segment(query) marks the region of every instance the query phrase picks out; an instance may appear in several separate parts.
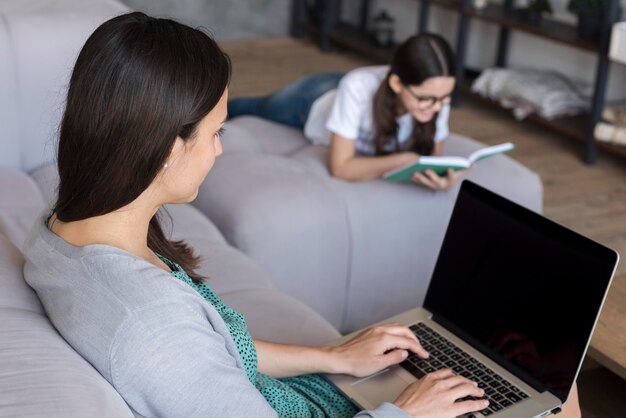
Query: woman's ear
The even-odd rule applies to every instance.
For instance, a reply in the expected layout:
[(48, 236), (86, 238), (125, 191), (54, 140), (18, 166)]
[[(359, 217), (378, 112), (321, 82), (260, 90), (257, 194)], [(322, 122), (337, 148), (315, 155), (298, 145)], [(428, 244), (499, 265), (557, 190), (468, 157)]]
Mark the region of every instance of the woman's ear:
[(179, 136), (177, 136), (173, 145), (170, 153), (166, 160), (164, 167), (166, 169), (171, 167), (174, 163), (182, 154), (185, 148), (185, 141)]
[(403, 85), (399, 77), (395, 74), (391, 74), (388, 79), (388, 83), (390, 88), (397, 94), (398, 94), (402, 91)]

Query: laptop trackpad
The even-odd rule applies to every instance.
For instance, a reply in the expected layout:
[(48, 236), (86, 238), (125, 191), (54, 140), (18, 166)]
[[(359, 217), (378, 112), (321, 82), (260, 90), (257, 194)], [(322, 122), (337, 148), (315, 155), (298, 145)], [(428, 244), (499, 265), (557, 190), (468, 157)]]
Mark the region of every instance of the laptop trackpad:
[(410, 382), (404, 380), (396, 370), (388, 370), (381, 373), (356, 382), (351, 385), (361, 396), (376, 405), (382, 402), (393, 402), (403, 390), (407, 387)]

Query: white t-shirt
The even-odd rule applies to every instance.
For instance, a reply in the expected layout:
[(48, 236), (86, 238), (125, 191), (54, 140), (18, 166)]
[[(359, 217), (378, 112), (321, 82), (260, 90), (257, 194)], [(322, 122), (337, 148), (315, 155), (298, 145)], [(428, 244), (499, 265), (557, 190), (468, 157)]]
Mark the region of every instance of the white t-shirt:
[[(389, 66), (371, 66), (356, 69), (346, 74), (341, 80), (337, 89), (329, 91), (320, 97), (313, 103), (304, 128), (304, 134), (313, 144), (329, 145), (332, 132), (347, 139), (356, 140), (356, 150), (358, 154), (375, 155), (373, 115), (372, 107), (374, 95), (389, 71)], [(434, 141), (439, 142), (445, 140), (449, 134), (448, 125), (450, 106), (445, 104), (438, 113)], [(409, 139), (413, 129), (414, 119), (409, 112), (396, 119), (398, 126), (398, 140), (401, 145)]]

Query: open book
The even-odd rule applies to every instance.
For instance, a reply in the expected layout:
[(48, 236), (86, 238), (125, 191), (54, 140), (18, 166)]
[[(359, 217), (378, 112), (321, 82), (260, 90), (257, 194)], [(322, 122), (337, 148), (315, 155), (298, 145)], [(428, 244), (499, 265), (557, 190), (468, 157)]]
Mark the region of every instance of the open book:
[(427, 156), (421, 157), (416, 161), (403, 166), (388, 172), (383, 175), (383, 179), (391, 181), (402, 182), (410, 182), (413, 173), (418, 172), (422, 173), (427, 170), (430, 169), (440, 176), (446, 176), (448, 169), (452, 169), (456, 171), (462, 170), (467, 168), (479, 161), (490, 157), (499, 154), (512, 150), (514, 146), (511, 142), (501, 144), (482, 148), (470, 154), (467, 158), (455, 156)]

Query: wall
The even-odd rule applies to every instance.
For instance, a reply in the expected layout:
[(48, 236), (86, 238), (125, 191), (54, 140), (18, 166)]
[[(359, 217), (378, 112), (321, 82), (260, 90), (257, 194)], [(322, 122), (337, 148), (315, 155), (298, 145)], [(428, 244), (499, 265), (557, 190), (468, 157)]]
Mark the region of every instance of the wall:
[(121, 0), (132, 8), (153, 15), (163, 17), (170, 17), (194, 27), (201, 26), (208, 29), (219, 40), (245, 39), (276, 36), (285, 36), (288, 32), (290, 5), (290, 0)]

